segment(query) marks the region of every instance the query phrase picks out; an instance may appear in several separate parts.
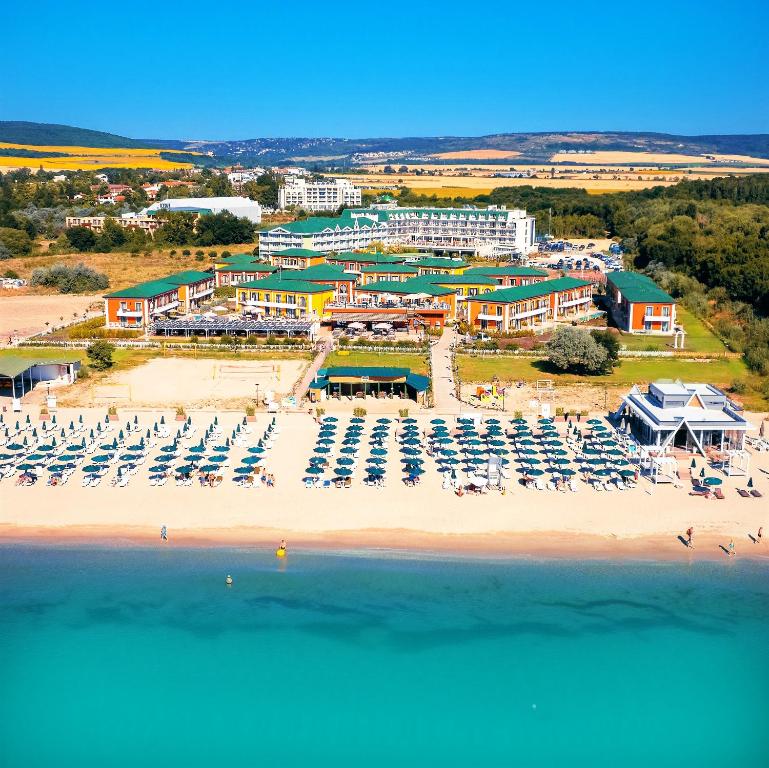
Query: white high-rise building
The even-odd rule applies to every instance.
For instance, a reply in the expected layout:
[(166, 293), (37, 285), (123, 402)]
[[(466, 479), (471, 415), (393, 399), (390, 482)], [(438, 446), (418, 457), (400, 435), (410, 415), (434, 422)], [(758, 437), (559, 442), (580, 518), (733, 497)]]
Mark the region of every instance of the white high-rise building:
[(288, 176), (279, 190), (279, 208), (284, 209), (291, 206), (314, 212), (337, 210), (342, 205), (350, 207), (361, 205), (361, 189), (354, 186), (348, 179), (339, 179), (316, 181), (309, 181), (301, 177)]

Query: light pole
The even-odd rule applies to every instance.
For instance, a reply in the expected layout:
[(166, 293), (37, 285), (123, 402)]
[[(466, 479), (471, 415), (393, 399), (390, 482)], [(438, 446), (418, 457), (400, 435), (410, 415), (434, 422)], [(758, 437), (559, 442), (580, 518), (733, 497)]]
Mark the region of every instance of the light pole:
[(255, 384), (256, 390), (256, 406), (258, 409), (259, 405), (259, 384), (257, 383)]

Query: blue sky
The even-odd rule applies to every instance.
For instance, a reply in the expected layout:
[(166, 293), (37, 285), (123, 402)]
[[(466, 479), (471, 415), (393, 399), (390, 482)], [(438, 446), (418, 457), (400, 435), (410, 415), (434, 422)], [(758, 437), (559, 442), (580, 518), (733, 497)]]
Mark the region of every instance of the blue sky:
[(0, 118), (71, 124), (139, 138), (229, 139), (262, 136), (339, 136), (478, 135), (501, 132), (563, 130), (637, 130), (688, 134), (769, 132), (769, 60), (766, 37), (769, 26), (769, 1), (739, 2), (573, 2), (429, 2), (390, 0), (380, 3), (263, 2), (182, 2), (127, 3), (43, 0), (31, 6), (16, 1), (3, 10), (4, 72), (0, 87)]

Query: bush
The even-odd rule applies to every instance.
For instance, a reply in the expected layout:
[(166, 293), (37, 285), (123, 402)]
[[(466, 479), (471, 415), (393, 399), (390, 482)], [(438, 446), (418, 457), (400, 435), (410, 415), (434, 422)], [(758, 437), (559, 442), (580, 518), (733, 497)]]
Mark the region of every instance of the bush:
[(729, 389), (731, 393), (738, 394), (744, 394), (747, 390), (747, 386), (744, 380), (736, 379), (732, 381)]
[[(3, 278), (15, 279), (19, 279), (19, 274), (15, 270), (9, 269), (3, 273)], [(0, 246), (0, 253), (2, 249), (2, 246)], [(2, 255), (0, 255), (0, 259), (3, 259)]]
[(234, 342), (234, 337), (227, 334), (223, 334), (219, 339), (219, 343), (223, 345), (232, 345)]
[(353, 413), (354, 417), (365, 417), (367, 414), (367, 410), (361, 407), (357, 407), (353, 409)]
[(769, 347), (762, 344), (752, 344), (744, 350), (744, 359), (746, 364), (750, 370), (761, 375), (769, 375)]
[(400, 418), (407, 418), (409, 414), (409, 410), (407, 409), (399, 409), (398, 413)]
[(255, 335), (251, 334), (253, 335), (248, 335), (245, 340), (245, 344), (253, 346), (259, 344), (259, 338)]
[(0, 260), (4, 260), (12, 258), (12, 253), (4, 244), (0, 242)]
[(112, 355), (114, 351), (115, 347), (104, 340), (99, 340), (94, 342), (87, 348), (86, 353), (92, 367), (97, 370), (106, 370), (113, 366), (113, 362)]
[(187, 257), (191, 255), (191, 251), (188, 249), (183, 249), (182, 251), (182, 255)]
[(80, 368), (77, 374), (78, 379), (88, 379), (90, 376), (90, 370), (89, 366), (82, 362)]
[(214, 258), (215, 260), (217, 256), (217, 252), (215, 251), (209, 251), (208, 254), (209, 258), (213, 260)]
[(247, 405), (245, 408), (245, 415), (248, 417), (253, 417), (255, 414), (255, 407), (251, 405)]
[(200, 262), (204, 260), (204, 254), (200, 253), (197, 253), (195, 259), (197, 260), (196, 261)]
[(177, 251), (174, 249), (172, 249), (169, 253), (170, 256), (173, 257), (177, 255)]
[(221, 286), (214, 289), (214, 298), (235, 298), (236, 291), (234, 286)]
[(180, 417), (186, 416), (185, 410), (182, 406), (178, 406), (176, 409), (176, 415), (177, 417), (182, 416)]
[(109, 281), (106, 275), (90, 268), (81, 263), (74, 267), (69, 267), (63, 264), (57, 264), (47, 268), (38, 268), (33, 270), (30, 282), (32, 286), (56, 287), (60, 293), (83, 293), (103, 290), (109, 286)]
[[(7, 227), (0, 227), (0, 243), (11, 256), (17, 256), (28, 255), (32, 250), (32, 240), (27, 232), (23, 230)], [(7, 255), (2, 258), (8, 258)]]

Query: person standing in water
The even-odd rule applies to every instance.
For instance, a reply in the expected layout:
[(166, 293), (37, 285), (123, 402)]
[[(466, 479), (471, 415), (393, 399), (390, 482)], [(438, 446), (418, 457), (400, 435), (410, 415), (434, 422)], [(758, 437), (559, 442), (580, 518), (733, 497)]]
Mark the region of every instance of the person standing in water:
[(164, 524), (161, 528), (160, 535), (162, 541), (168, 541), (167, 528)]
[(728, 550), (729, 557), (734, 557), (736, 553), (735, 551), (735, 547), (733, 539), (730, 539)]

